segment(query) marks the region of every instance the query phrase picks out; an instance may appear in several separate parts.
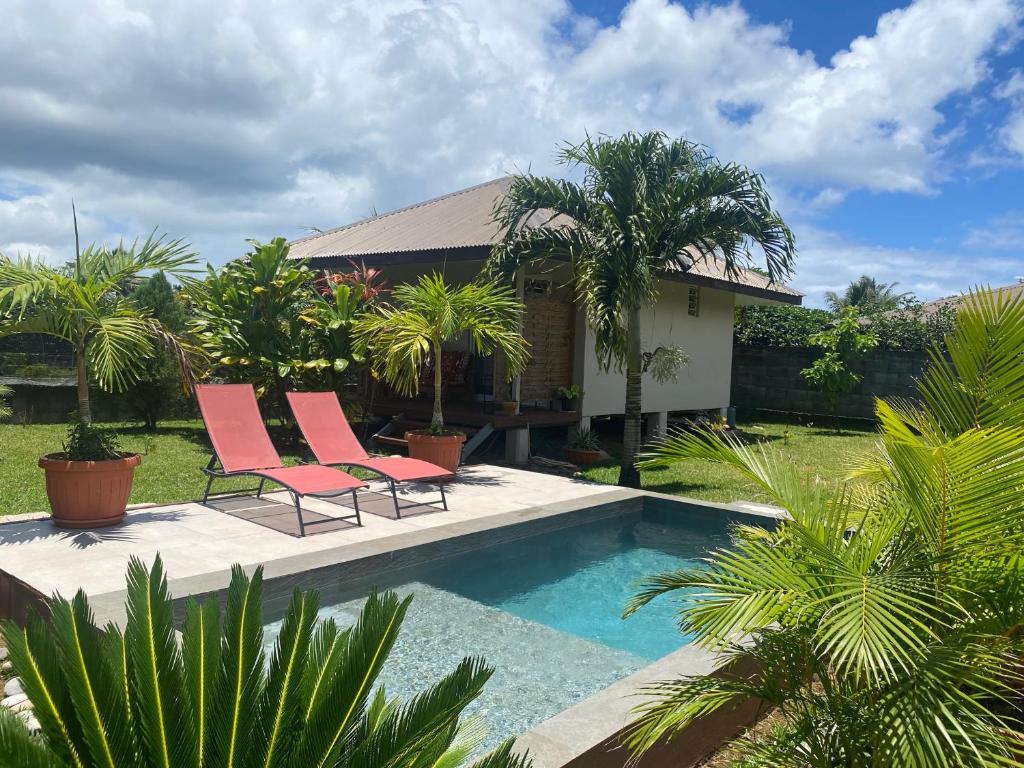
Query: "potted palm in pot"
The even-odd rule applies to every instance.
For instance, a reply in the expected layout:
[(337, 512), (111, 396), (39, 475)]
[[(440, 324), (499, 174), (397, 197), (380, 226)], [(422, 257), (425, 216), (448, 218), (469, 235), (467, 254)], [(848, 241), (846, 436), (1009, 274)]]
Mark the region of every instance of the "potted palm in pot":
[(571, 430), (567, 444), (564, 451), (567, 460), (578, 466), (589, 466), (600, 460), (602, 455), (598, 438), (590, 429), (578, 427)]
[(442, 409), (443, 387), (441, 357), (444, 342), (466, 333), (475, 353), (485, 355), (500, 351), (506, 358), (506, 375), (511, 378), (521, 371), (528, 359), (527, 342), (519, 331), (521, 314), (524, 308), (511, 289), (495, 282), (474, 283), (458, 287), (448, 285), (441, 274), (420, 276), (416, 283), (395, 286), (389, 302), (378, 305), (356, 323), (355, 337), (374, 376), (384, 380), (401, 394), (412, 397), (418, 394), (420, 372), (430, 360), (434, 361), (433, 406), (429, 429), (407, 432), (409, 455), (455, 471), (460, 461), (464, 433), (446, 428)]
[(191, 379), (186, 349), (182, 342), (158, 320), (128, 297), (146, 271), (165, 271), (173, 274), (185, 271), (195, 258), (185, 242), (150, 236), (143, 244), (111, 249), (92, 246), (76, 254), (76, 262), (57, 269), (30, 258), (11, 259), (0, 254), (0, 335), (20, 333), (46, 334), (68, 342), (74, 351), (78, 402), (77, 418), (62, 451), (41, 457), (38, 464), (46, 473), (47, 492), (55, 524), (68, 527), (92, 527), (114, 524), (123, 518), (139, 456), (120, 451), (113, 438), (92, 425), (89, 386), (91, 380), (107, 391), (119, 391), (136, 379), (157, 343), (171, 349), (186, 385)]

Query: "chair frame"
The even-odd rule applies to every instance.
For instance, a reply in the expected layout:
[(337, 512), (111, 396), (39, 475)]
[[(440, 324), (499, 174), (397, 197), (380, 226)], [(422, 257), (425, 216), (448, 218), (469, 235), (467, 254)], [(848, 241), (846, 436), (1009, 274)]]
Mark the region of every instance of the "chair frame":
[[(301, 537), (306, 536), (306, 527), (341, 520), (355, 520), (358, 527), (362, 525), (357, 493), (357, 488), (345, 489), (329, 494), (302, 494), (288, 484), (262, 474), (257, 470), (243, 470), (228, 472), (217, 468), (221, 462), (215, 452), (202, 472), (208, 477), (202, 501), (203, 506), (210, 506), (211, 490), (214, 479), (225, 479), (234, 477), (251, 476), (259, 478), (259, 484), (256, 488), (230, 492), (223, 494), (213, 494), (216, 499), (242, 498), (255, 491), (255, 499), (261, 499), (266, 481), (270, 480), (281, 485), (289, 492), (297, 517)], [(303, 519), (300, 499), (307, 497), (330, 500), (349, 493), (353, 496), (354, 514), (307, 522)]]

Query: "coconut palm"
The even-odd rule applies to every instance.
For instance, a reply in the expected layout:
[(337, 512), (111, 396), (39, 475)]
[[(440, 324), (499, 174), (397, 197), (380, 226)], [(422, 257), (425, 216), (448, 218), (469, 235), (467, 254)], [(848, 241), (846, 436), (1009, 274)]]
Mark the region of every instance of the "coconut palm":
[[(69, 601), (58, 596), (50, 603), (50, 623), (32, 616), (24, 630), (9, 622), (2, 627), (10, 655), (41, 729), (41, 739), (30, 734), (21, 720), (5, 711), (0, 715), (0, 766), (94, 768), (234, 766), (238, 768), (281, 766), (396, 768), (461, 764), (468, 751), (459, 719), (463, 711), (479, 694), (492, 672), (481, 659), (467, 658), (438, 683), (402, 705), (374, 686), (396, 639), (412, 597), (401, 600), (392, 592), (370, 595), (355, 626), (342, 630), (330, 619), (317, 623), (318, 595), (295, 591), (268, 663), (262, 646), (262, 568), (249, 578), (238, 565), (233, 568), (223, 619), (217, 598), (187, 602), (180, 641), (176, 638), (173, 605), (159, 556), (149, 570), (134, 557), (128, 568), (125, 630), (111, 624), (98, 628), (82, 591)], [(511, 755), (510, 741), (477, 764), (482, 768), (527, 768), (528, 760)]]
[(422, 275), (415, 284), (402, 284), (395, 287), (391, 295), (391, 302), (380, 304), (357, 321), (355, 337), (365, 352), (374, 374), (388, 382), (402, 394), (410, 396), (418, 393), (420, 371), (429, 360), (434, 360), (434, 397), (431, 429), (437, 431), (444, 427), (442, 404), (442, 349), (445, 342), (466, 333), (476, 353), (487, 355), (499, 350), (505, 356), (507, 376), (512, 377), (522, 370), (528, 358), (528, 344), (518, 329), (524, 307), (509, 288), (490, 282), (469, 284), (459, 287), (449, 286), (440, 274)]
[(876, 403), (880, 429), (877, 450), (857, 462), (847, 483), (801, 482), (799, 470), (777, 453), (706, 433), (676, 434), (662, 441), (643, 462), (644, 467), (689, 458), (730, 464), (791, 516), (774, 531), (739, 529), (734, 547), (713, 553), (702, 567), (652, 577), (628, 610), (633, 612), (658, 595), (687, 589), (690, 593), (679, 624), (703, 646), (726, 653), (722, 676), (673, 680), (656, 687), (633, 727), (630, 743), (639, 752), (738, 697), (757, 697), (781, 710), (784, 724), (775, 737), (747, 747), (752, 764), (770, 766), (984, 766), (1021, 764), (1021, 656), (1024, 651), (1024, 494), (1024, 300), (979, 293), (965, 301), (944, 347), (937, 346), (919, 388), (920, 403)]
[(832, 291), (826, 292), (826, 302), (833, 311), (837, 312), (846, 307), (856, 307), (866, 314), (870, 314), (897, 309), (903, 301), (909, 298), (912, 294), (896, 292), (897, 283), (883, 283), (867, 275), (863, 275), (849, 284), (842, 295)]
[(761, 176), (737, 164), (722, 164), (697, 145), (656, 132), (641, 135), (630, 133), (614, 139), (590, 139), (560, 151), (560, 162), (570, 167), (583, 166), (583, 183), (526, 175), (516, 176), (495, 215), (507, 234), (491, 256), (490, 269), (509, 274), (526, 262), (542, 259), (565, 260), (571, 264), (576, 297), (595, 336), (597, 358), (607, 370), (614, 363), (626, 375), (625, 427), (619, 484), (636, 487), (640, 484), (634, 458), (639, 447), (644, 351), (641, 344), (640, 311), (658, 300), (658, 276), (666, 271), (687, 272), (696, 261), (719, 257), (731, 274), (751, 261), (751, 243), (762, 249), (771, 280), (789, 275), (795, 252), (793, 235), (774, 209)]
[(192, 379), (186, 349), (178, 337), (129, 296), (143, 273), (153, 271), (181, 274), (195, 261), (195, 255), (182, 240), (168, 240), (153, 234), (143, 242), (111, 249), (93, 245), (78, 253), (75, 262), (56, 269), (29, 257), (10, 258), (0, 254), (0, 334), (33, 333), (49, 335), (67, 341), (74, 351), (78, 394), (78, 418), (83, 425), (91, 422), (89, 390), (90, 376), (105, 390), (120, 390), (137, 379), (155, 344), (164, 345), (172, 352), (186, 383)]

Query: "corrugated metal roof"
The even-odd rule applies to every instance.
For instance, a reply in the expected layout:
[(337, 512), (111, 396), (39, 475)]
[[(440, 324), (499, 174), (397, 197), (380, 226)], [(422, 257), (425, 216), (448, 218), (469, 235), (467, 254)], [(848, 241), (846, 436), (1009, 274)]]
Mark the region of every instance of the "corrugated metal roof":
[[(489, 247), (500, 241), (501, 231), (493, 219), (494, 208), (508, 190), (513, 177), (503, 177), (427, 201), (293, 241), (290, 250), (292, 258), (356, 258), (365, 256)], [(789, 297), (801, 297), (800, 293), (784, 285), (770, 283), (767, 277), (749, 270), (741, 270), (739, 275), (727, 276), (722, 259), (698, 259), (685, 274)], [(547, 220), (545, 214), (536, 214), (537, 218)]]

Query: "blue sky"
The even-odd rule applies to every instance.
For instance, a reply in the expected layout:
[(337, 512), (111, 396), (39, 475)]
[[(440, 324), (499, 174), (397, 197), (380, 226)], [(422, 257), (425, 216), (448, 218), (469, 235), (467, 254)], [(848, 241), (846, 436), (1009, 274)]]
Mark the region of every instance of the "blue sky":
[(380, 0), (311, 0), (295, 7), (264, 0), (229, 5), (211, 22), (198, 0), (116, 0), (68, 5), (57, 0), (0, 0), (0, 13), (13, 23), (0, 41), (0, 98), (0, 251), (62, 259), (70, 255), (70, 199), (77, 200), (85, 239), (110, 240), (160, 229), (188, 239), (215, 265), (244, 252), (246, 237), (299, 236), (310, 226), (333, 226), (522, 169), (559, 174), (553, 151), (560, 142), (595, 133), (658, 129), (704, 143), (723, 159), (743, 162), (764, 173), (798, 240), (799, 256), (793, 283), (813, 306), (864, 271), (928, 299), (957, 292), (977, 282), (1005, 284), (1024, 274), (1024, 47), (1022, 0), (917, 0), (903, 3), (770, 0), (704, 4), (669, 0)]

